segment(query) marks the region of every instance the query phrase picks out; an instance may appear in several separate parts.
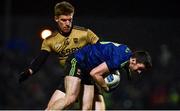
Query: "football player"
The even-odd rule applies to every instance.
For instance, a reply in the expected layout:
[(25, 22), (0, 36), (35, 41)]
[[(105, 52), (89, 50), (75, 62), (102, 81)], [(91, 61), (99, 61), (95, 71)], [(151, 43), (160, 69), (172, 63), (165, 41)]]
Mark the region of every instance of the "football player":
[[(69, 54), (73, 53), (74, 51), (78, 50), (86, 45), (96, 43), (99, 39), (99, 37), (93, 32), (90, 29), (78, 26), (73, 25), (74, 7), (68, 2), (62, 1), (64, 2), (57, 3), (54, 8), (54, 15), (55, 13), (54, 19), (58, 26), (57, 30), (53, 32), (50, 36), (43, 41), (39, 55), (34, 59), (27, 69), (20, 74), (19, 82), (21, 83), (33, 75), (37, 73), (37, 72), (41, 67), (47, 59), (50, 54), (53, 53), (57, 54), (58, 56), (60, 66), (64, 67), (65, 62)], [(97, 109), (104, 110), (105, 108), (104, 100), (102, 94), (97, 92), (96, 91), (94, 95), (94, 90), (90, 90), (95, 87), (88, 84), (86, 84), (86, 81), (82, 81), (83, 86), (84, 88), (82, 98), (83, 96), (82, 102), (82, 106), (80, 107), (84, 110), (92, 109), (93, 103), (95, 100), (94, 104), (96, 110)], [(64, 98), (65, 97), (64, 88), (64, 78), (63, 79), (59, 81), (61, 82), (58, 88), (56, 89), (49, 102), (46, 109), (48, 109), (53, 104), (60, 98)], [(94, 100), (92, 97), (96, 96)], [(59, 75), (62, 76), (62, 74)]]
[(98, 42), (97, 44), (91, 45), (86, 46), (74, 53), (68, 56), (68, 58), (66, 62), (65, 71), (66, 76), (65, 79), (65, 90), (66, 94), (65, 98), (60, 99), (55, 102), (50, 109), (54, 110), (58, 110), (65, 109), (75, 102), (79, 94), (81, 88), (80, 85), (81, 81), (85, 81), (90, 85), (94, 86), (94, 84), (98, 84), (103, 90), (107, 92), (111, 90), (106, 83), (104, 79), (105, 76), (107, 76), (106, 74), (115, 70), (120, 70), (125, 67), (133, 73), (129, 73), (129, 77), (132, 79), (138, 78), (142, 72), (146, 70), (151, 68), (152, 66), (151, 58), (148, 52), (144, 51), (139, 51), (133, 52), (126, 46), (127, 45), (110, 42)]

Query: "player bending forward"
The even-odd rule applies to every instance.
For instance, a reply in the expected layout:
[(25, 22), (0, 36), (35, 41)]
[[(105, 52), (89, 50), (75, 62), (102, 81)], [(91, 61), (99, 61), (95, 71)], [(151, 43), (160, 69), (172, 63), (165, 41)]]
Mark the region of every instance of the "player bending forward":
[[(89, 45), (84, 47), (73, 54), (71, 54), (68, 58), (66, 62), (65, 71), (66, 76), (65, 79), (65, 89), (66, 93), (65, 98), (60, 98), (49, 108), (54, 110), (57, 109), (65, 109), (73, 104), (76, 100), (79, 95), (81, 81), (85, 81), (91, 85), (93, 86), (96, 82), (103, 90), (108, 91), (110, 90), (106, 83), (105, 82), (104, 77), (106, 77), (108, 73), (113, 71), (116, 70), (121, 70), (122, 68), (126, 68), (132, 73), (129, 73), (129, 76), (132, 80), (135, 76), (139, 77), (141, 72), (146, 70), (152, 67), (151, 58), (148, 52), (144, 51), (137, 51), (133, 53), (126, 45), (109, 42), (101, 42), (93, 45)], [(94, 88), (90, 89), (94, 91)]]

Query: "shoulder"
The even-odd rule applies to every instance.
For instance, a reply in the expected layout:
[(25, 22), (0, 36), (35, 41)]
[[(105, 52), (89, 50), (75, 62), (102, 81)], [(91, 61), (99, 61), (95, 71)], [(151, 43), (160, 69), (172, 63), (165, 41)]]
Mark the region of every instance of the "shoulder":
[(73, 29), (83, 31), (88, 31), (88, 28), (83, 27), (75, 25), (74, 24)]
[(46, 38), (46, 40), (47, 40), (56, 36), (59, 32), (57, 31), (53, 31), (51, 35)]

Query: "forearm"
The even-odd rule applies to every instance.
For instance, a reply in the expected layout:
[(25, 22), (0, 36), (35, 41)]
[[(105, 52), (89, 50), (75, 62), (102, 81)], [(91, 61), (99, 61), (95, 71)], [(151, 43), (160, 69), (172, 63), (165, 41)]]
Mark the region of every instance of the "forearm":
[(103, 88), (103, 89), (108, 90), (108, 88), (107, 84), (106, 84), (104, 79), (103, 76), (104, 74), (109, 72), (109, 70), (106, 63), (104, 61), (103, 63), (91, 70), (90, 74), (98, 85)]
[(98, 85), (104, 89), (107, 90), (109, 89), (103, 77), (98, 75), (94, 75), (96, 76), (93, 76), (93, 78)]
[(47, 58), (49, 54), (50, 53), (46, 51), (42, 51), (41, 49), (41, 51), (37, 57), (31, 62), (30, 66), (20, 73), (19, 78), (19, 83), (21, 83), (26, 80), (32, 75), (36, 73), (40, 68)]
[(49, 54), (50, 53), (44, 50), (41, 50), (39, 54), (38, 53), (38, 57), (37, 55), (35, 59), (34, 58), (29, 67), (29, 70), (31, 74), (35, 74), (41, 67), (47, 59)]

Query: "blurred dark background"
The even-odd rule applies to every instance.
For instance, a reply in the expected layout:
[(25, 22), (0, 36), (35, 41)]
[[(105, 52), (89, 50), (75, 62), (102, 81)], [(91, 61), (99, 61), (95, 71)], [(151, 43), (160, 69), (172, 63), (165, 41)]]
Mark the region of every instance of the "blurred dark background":
[[(180, 48), (180, 14), (179, 16), (180, 5), (177, 1), (173, 0), (160, 1), (156, 0), (135, 0), (137, 1), (129, 0), (112, 0), (108, 1), (104, 0), (67, 0), (75, 6), (76, 10), (74, 18), (74, 24), (89, 28), (93, 31), (103, 40), (113, 41), (126, 44), (134, 50), (147, 50), (151, 54), (153, 62), (153, 69), (149, 72), (145, 73), (142, 80), (137, 84), (131, 84), (125, 81), (121, 83), (119, 88), (110, 94), (104, 93), (107, 109), (180, 109), (180, 76), (179, 65)], [(18, 73), (28, 66), (33, 58), (37, 55), (40, 49), (42, 41), (40, 34), (42, 30), (49, 27), (53, 27), (56, 25), (53, 20), (53, 10), (55, 3), (62, 1), (60, 0), (1, 0), (0, 7), (0, 63), (1, 67), (0, 72), (0, 109), (45, 109), (47, 103), (55, 89), (58, 85), (60, 76), (59, 75), (63, 73), (57, 62), (56, 56), (51, 55), (38, 73), (21, 85), (18, 84), (17, 79)]]

